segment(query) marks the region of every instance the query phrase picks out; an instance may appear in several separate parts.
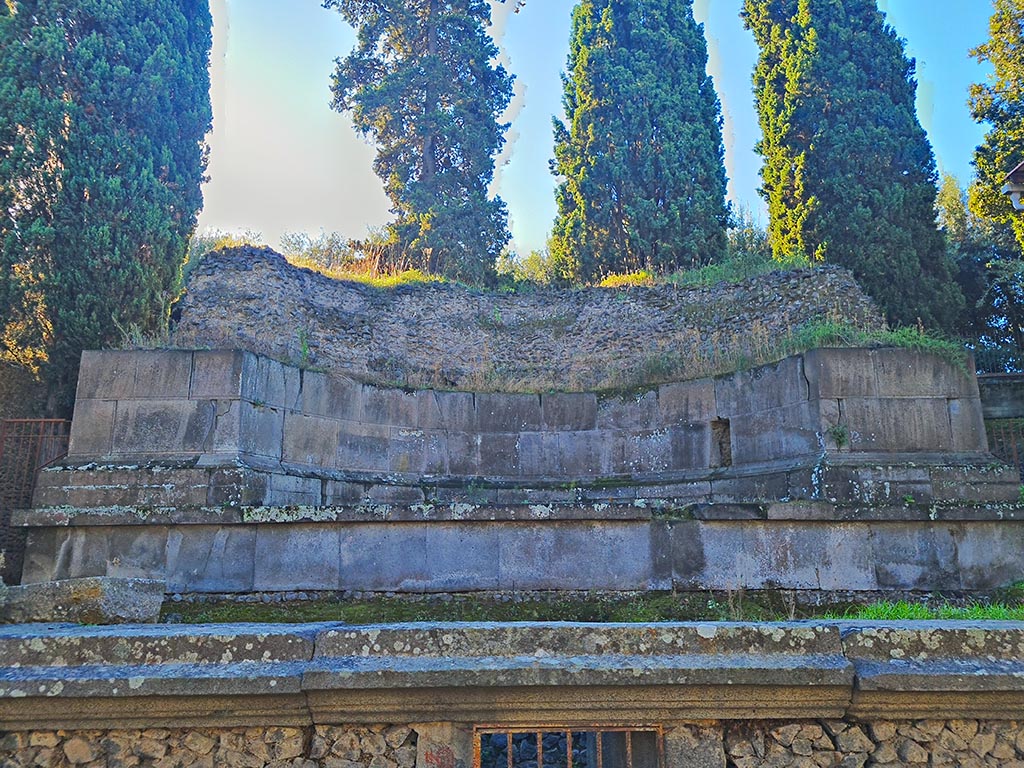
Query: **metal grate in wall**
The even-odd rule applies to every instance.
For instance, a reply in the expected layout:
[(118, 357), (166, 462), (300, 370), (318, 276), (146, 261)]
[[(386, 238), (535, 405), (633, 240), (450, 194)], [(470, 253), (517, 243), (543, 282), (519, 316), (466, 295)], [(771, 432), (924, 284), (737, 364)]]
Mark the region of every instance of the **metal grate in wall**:
[(478, 727), (474, 736), (475, 754), (474, 768), (663, 768), (663, 742), (660, 727), (601, 727), (592, 729), (528, 728), (500, 728)]
[(1007, 463), (1016, 466), (1019, 470), (1022, 482), (1024, 482), (1024, 419), (990, 419), (985, 421), (988, 443), (990, 452)]

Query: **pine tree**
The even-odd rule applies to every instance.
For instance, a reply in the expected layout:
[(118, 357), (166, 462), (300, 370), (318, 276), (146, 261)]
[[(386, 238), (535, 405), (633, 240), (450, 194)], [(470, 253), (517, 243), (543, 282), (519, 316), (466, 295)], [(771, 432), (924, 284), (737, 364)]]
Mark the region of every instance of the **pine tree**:
[(491, 17), (487, 0), (326, 0), (325, 6), (335, 8), (359, 33), (355, 49), (337, 64), (333, 85), (333, 108), (350, 114), (357, 129), (374, 140), (378, 148), (373, 168), (384, 182), (397, 221), (390, 225), (391, 250), (409, 266), (471, 282), (484, 281), (509, 238), (505, 204), (487, 191), (493, 179), (494, 157), (504, 142), (505, 126), (497, 121), (510, 100), (512, 77), (492, 62), (498, 51), (485, 29)]
[(944, 329), (954, 328), (963, 304), (935, 219), (936, 171), (932, 149), (915, 113), (914, 62), (906, 57), (903, 44), (871, 0), (744, 0), (743, 18), (761, 50), (754, 76), (754, 91), (763, 137), (757, 148), (764, 159), (761, 193), (769, 207), (771, 245), (776, 259), (802, 257), (847, 266), (894, 324), (922, 323)]
[(50, 388), (50, 412), (68, 412), (81, 350), (109, 345), (119, 338), (118, 326), (154, 330), (165, 321), (171, 290), (202, 202), (200, 187), (206, 162), (202, 141), (211, 123), (208, 69), (211, 23), (207, 0), (7, 0), (0, 8), (0, 358), (40, 372)]
[(567, 72), (563, 77), (566, 124), (555, 119), (555, 157), (551, 170), (562, 179), (556, 192), (558, 213), (554, 227), (553, 254), (567, 277), (588, 280), (610, 272), (645, 270), (662, 273), (684, 266), (697, 266), (719, 258), (724, 253), (728, 220), (720, 105), (710, 77), (706, 74), (707, 54), (702, 26), (694, 22), (691, 0), (581, 0), (574, 10)]
[(989, 23), (990, 39), (970, 52), (979, 62), (989, 62), (994, 70), (988, 83), (972, 85), (969, 100), (972, 116), (980, 123), (988, 123), (991, 127), (982, 144), (975, 150), (974, 163), (977, 170), (977, 182), (972, 189), (971, 206), (975, 214), (991, 221), (1012, 224), (1018, 240), (1024, 249), (1024, 214), (1015, 213), (1010, 202), (1000, 191), (1007, 173), (1024, 160), (1024, 39), (1024, 0), (994, 0), (995, 9)]

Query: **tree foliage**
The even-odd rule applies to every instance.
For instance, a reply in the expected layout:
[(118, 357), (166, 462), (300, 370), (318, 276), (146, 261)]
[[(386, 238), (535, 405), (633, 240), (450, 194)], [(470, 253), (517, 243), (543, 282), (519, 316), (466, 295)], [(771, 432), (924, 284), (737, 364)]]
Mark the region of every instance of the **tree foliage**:
[(114, 343), (120, 326), (154, 330), (165, 318), (173, 286), (202, 202), (200, 188), (206, 162), (202, 141), (211, 123), (208, 69), (211, 23), (207, 0), (9, 0), (0, 6), (0, 325), (0, 358), (40, 372), (51, 388), (51, 411), (66, 411), (72, 396), (80, 351)]
[(1024, 0), (995, 0), (989, 27), (990, 39), (970, 52), (980, 61), (990, 63), (994, 72), (987, 83), (971, 85), (969, 103), (973, 119), (991, 127), (982, 144), (976, 149), (973, 161), (977, 171), (977, 180), (971, 191), (970, 204), (972, 212), (984, 219), (1011, 225), (1020, 244), (1024, 249), (1024, 215), (1015, 212), (1009, 200), (1000, 191), (1007, 173), (1024, 160), (1024, 44)]
[(1007, 348), (1015, 350), (1018, 357), (1024, 348), (1024, 265), (1012, 223), (979, 217), (973, 210), (979, 204), (976, 195), (982, 187), (978, 184), (973, 185), (968, 196), (951, 174), (945, 174), (938, 195), (939, 223), (958, 273), (958, 279), (967, 303), (961, 332), (979, 348)]
[(335, 8), (358, 32), (357, 46), (347, 57), (338, 60), (332, 88), (334, 109), (350, 113), (356, 128), (377, 143), (374, 170), (383, 181), (397, 220), (389, 226), (391, 259), (436, 274), (473, 282), (484, 280), (509, 237), (505, 203), (489, 194), (495, 155), (504, 142), (505, 126), (497, 121), (510, 100), (512, 78), (493, 61), (498, 52), (485, 28), (491, 17), (487, 0), (325, 0), (324, 7)]
[(587, 281), (611, 272), (645, 271), (663, 273), (709, 262), (724, 253), (728, 218), (720, 106), (710, 77), (706, 73), (707, 55), (702, 26), (694, 22), (691, 0), (581, 0), (574, 9), (567, 72), (563, 77), (566, 124), (555, 119), (555, 157), (551, 170), (562, 179), (556, 193), (558, 212), (553, 232), (552, 255), (566, 276)]
[(906, 57), (903, 44), (871, 0), (744, 0), (743, 18), (761, 50), (754, 76), (754, 91), (763, 137), (757, 148), (764, 159), (761, 193), (769, 205), (769, 237), (776, 258), (803, 255), (813, 261), (826, 261), (848, 267), (894, 324), (922, 323), (947, 330), (955, 326), (963, 303), (935, 219), (936, 172), (933, 152), (915, 113), (914, 62)]

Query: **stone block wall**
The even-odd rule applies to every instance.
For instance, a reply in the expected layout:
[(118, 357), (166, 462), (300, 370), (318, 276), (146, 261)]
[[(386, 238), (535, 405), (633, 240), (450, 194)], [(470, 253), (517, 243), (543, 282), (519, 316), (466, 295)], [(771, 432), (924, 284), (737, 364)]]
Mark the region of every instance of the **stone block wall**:
[(311, 590), (417, 591), (722, 589), (771, 587), (817, 590), (941, 589), (984, 590), (1021, 578), (1024, 515), (1016, 472), (987, 455), (976, 384), (966, 372), (940, 359), (904, 350), (818, 350), (729, 376), (666, 384), (638, 395), (604, 397), (594, 393), (505, 394), (383, 388), (294, 367), (241, 351), (89, 352), (84, 357), (67, 462), (40, 473), (33, 510), (17, 513), (13, 522), (29, 531), (24, 583), (94, 576), (163, 579), (171, 592), (249, 592)]
[[(324, 487), (318, 479), (377, 477), (393, 485), (415, 486), (429, 481), (480, 478), (517, 485), (588, 483), (619, 479), (706, 479), (710, 471), (815, 462), (828, 455), (838, 464), (860, 459), (884, 463), (914, 455), (965, 455), (983, 461), (986, 445), (976, 379), (937, 357), (900, 349), (826, 350), (794, 356), (772, 365), (719, 378), (664, 384), (648, 392), (625, 396), (584, 393), (505, 394), (383, 388), (290, 366), (245, 352), (200, 351), (90, 352), (84, 354), (68, 463), (125, 464), (190, 460), (198, 467), (239, 463), (285, 470), (293, 478), (274, 480), (271, 504), (334, 504), (355, 501), (361, 490), (338, 482)], [(376, 499), (413, 502), (425, 500), (408, 491), (403, 499)], [(60, 504), (44, 491), (40, 504)], [(184, 503), (206, 503), (190, 496)]]
[[(1024, 655), (1021, 624), (800, 622), (771, 624), (715, 624), (587, 625), (567, 624), (343, 626), (339, 625), (79, 628), (36, 626), (0, 629), (0, 766), (245, 766), (265, 768), (506, 768), (481, 762), (480, 733), (507, 730), (545, 733), (639, 726), (661, 738), (662, 768), (825, 768), (900, 765), (1020, 768), (1024, 763), (1024, 694), (1019, 683)], [(648, 750), (636, 768), (653, 768)]]
[[(866, 766), (945, 766), (949, 768), (1024, 768), (1024, 720), (930, 719), (868, 722), (828, 720), (671, 723), (664, 734), (664, 768), (773, 768), (780, 765), (801, 768), (862, 768)], [(83, 766), (89, 768), (152, 766), (156, 768), (239, 766), (250, 768), (438, 768), (439, 758), (450, 753), (443, 751), (417, 763), (416, 726), (341, 726), (290, 728), (173, 729), (0, 732), (0, 759), (6, 768), (35, 768), (39, 766)]]

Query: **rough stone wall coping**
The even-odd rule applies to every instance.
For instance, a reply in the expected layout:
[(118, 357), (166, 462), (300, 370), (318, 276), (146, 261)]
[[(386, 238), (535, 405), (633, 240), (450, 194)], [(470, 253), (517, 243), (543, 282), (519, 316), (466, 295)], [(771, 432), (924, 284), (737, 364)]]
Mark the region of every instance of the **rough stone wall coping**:
[(23, 625), (0, 628), (0, 728), (41, 727), (72, 728), (120, 717), (157, 726), (199, 722), (215, 725), (238, 722), (239, 713), (249, 711), (250, 723), (373, 722), (383, 714), (404, 713), (407, 721), (455, 718), (465, 722), (490, 722), (513, 702), (520, 718), (577, 719), (616, 710), (655, 720), (667, 717), (736, 718), (755, 716), (767, 719), (809, 715), (839, 717), (855, 708), (859, 715), (884, 712), (887, 717), (948, 716), (1011, 717), (1024, 706), (1024, 622), (908, 622), (893, 624), (838, 621), (778, 623), (571, 624), (567, 623), (352, 625), (339, 624), (94, 627)]

